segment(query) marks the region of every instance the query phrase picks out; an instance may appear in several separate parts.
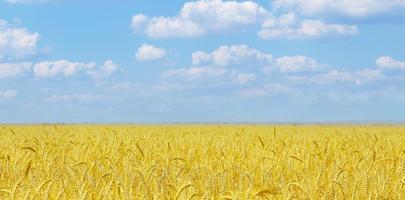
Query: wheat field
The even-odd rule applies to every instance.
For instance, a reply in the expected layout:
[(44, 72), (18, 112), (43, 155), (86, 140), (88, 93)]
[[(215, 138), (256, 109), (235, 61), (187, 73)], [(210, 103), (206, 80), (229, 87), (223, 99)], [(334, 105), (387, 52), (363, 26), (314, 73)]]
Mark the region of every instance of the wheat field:
[(397, 126), (344, 126), (242, 125), (68, 125), (7, 126), (3, 125), (0, 130), (0, 199), (405, 199), (405, 127)]

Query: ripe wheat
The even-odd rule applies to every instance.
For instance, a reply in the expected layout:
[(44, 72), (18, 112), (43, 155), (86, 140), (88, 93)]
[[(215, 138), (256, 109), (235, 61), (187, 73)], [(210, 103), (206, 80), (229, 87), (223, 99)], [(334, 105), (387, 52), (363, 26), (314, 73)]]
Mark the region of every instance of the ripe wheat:
[(0, 199), (198, 199), (385, 199), (405, 199), (405, 127), (395, 126), (263, 126), (246, 125), (222, 126), (161, 125), (149, 126), (45, 126), (4, 126), (0, 128)]

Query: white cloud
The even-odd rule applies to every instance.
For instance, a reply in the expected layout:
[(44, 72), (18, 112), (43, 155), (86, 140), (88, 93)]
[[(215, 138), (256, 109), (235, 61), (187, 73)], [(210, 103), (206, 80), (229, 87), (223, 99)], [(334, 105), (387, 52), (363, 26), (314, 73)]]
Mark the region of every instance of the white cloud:
[[(357, 27), (353, 25), (337, 24), (329, 24), (320, 20), (306, 19), (301, 19), (292, 12), (275, 18), (272, 13), (256, 3), (252, 1), (233, 1), (211, 0), (199, 0), (185, 3), (180, 11), (176, 16), (166, 17), (148, 17), (142, 14), (137, 14), (132, 17), (132, 26), (134, 31), (138, 33), (144, 33), (152, 38), (189, 37), (196, 37), (201, 36), (207, 33), (226, 31), (237, 31), (262, 25), (262, 29), (257, 34), (264, 39), (286, 38), (293, 39), (318, 38), (327, 35), (335, 35), (350, 36), (358, 33)], [(281, 1), (275, 4), (277, 8), (281, 8), (284, 3)]]
[(332, 70), (326, 73), (308, 76), (289, 76), (288, 79), (293, 82), (298, 83), (324, 85), (340, 83), (351, 83), (359, 85), (377, 80), (383, 77), (382, 70), (377, 69), (377, 70), (366, 69), (364, 70), (354, 71), (352, 72), (348, 71)]
[(79, 71), (86, 70), (90, 70), (95, 67), (96, 64), (93, 62), (88, 63), (74, 62), (69, 61), (65, 60), (60, 60), (58, 61), (48, 61), (36, 63), (33, 67), (33, 71), (35, 76), (41, 78), (51, 78), (53, 77), (62, 75), (66, 77), (71, 76), (75, 74)]
[(277, 70), (284, 73), (292, 72), (313, 71), (317, 71), (322, 69), (326, 67), (327, 65), (319, 63), (314, 59), (312, 58), (300, 55), (296, 55), (298, 56), (291, 56), (293, 57), (286, 56), (277, 58), (273, 64), (265, 68), (265, 71), (269, 73), (273, 70)]
[(358, 32), (357, 27), (353, 25), (333, 24), (327, 24), (319, 20), (300, 20), (294, 13), (291, 13), (280, 16), (279, 18), (270, 18), (265, 21), (262, 25), (262, 29), (258, 33), (259, 37), (266, 39), (275, 39), (280, 38), (295, 39), (316, 38), (328, 36), (336, 36), (340, 35), (345, 36), (356, 35)]
[(3, 91), (0, 91), (0, 99), (10, 99), (15, 97), (18, 93), (17, 91), (13, 90), (7, 90)]
[(189, 82), (186, 84), (209, 85), (243, 85), (256, 79), (256, 75), (253, 73), (242, 73), (234, 68), (227, 68), (231, 66), (235, 67), (238, 66), (265, 66), (272, 62), (272, 55), (263, 53), (246, 45), (236, 45), (228, 46), (224, 45), (210, 53), (202, 51), (197, 51), (192, 54), (192, 63), (195, 67), (175, 69), (162, 73), (163, 78), (171, 80), (169, 81), (182, 82)]
[(212, 66), (227, 67), (233, 65), (249, 64), (250, 65), (257, 65), (261, 66), (266, 65), (272, 62), (272, 55), (270, 54), (263, 53), (246, 45), (241, 45), (225, 46), (221, 46), (211, 53), (204, 52), (202, 51), (198, 51), (192, 54), (192, 61), (193, 65), (207, 65)]
[(9, 28), (7, 21), (0, 19), (0, 61), (10, 61), (23, 59), (23, 58), (34, 55), (38, 53), (37, 44), (39, 40), (39, 34), (30, 32), (24, 28)]
[(166, 57), (167, 53), (165, 49), (156, 47), (152, 45), (143, 44), (137, 51), (135, 57), (138, 61), (146, 61), (164, 59), (162, 58)]
[(265, 96), (273, 94), (277, 95), (284, 94), (290, 94), (294, 91), (291, 88), (285, 85), (277, 83), (270, 83), (272, 84), (267, 84), (262, 87), (258, 88), (253, 88), (245, 90), (242, 90), (238, 92), (239, 95), (245, 97), (256, 97)]
[(184, 5), (180, 14), (182, 18), (190, 19), (201, 22), (207, 27), (220, 30), (226, 27), (237, 27), (241, 25), (246, 25), (255, 24), (259, 20), (265, 18), (269, 13), (267, 10), (252, 1), (233, 1), (211, 0), (201, 0), (194, 2), (189, 2)]
[(147, 22), (148, 20), (147, 16), (146, 16), (142, 14), (137, 14), (132, 17), (132, 27), (135, 32), (142, 31), (142, 30)]
[(387, 56), (381, 56), (383, 57), (379, 57), (376, 61), (376, 65), (380, 68), (385, 69), (392, 69), (405, 70), (405, 61), (400, 61), (396, 60), (391, 57)]
[(201, 25), (191, 20), (184, 19), (173, 17), (175, 18), (156, 17), (158, 18), (152, 18), (148, 21), (148, 25), (146, 29), (147, 35), (152, 38), (159, 38), (180, 37), (194, 37), (204, 35), (205, 31), (201, 26)]
[(140, 31), (142, 26), (144, 31), (149, 37), (156, 38), (181, 37), (193, 37), (200, 36), (210, 31), (217, 31), (243, 28), (260, 23), (271, 14), (269, 11), (252, 1), (233, 1), (211, 0), (200, 0), (198, 1), (188, 2), (184, 4), (179, 14), (172, 17), (154, 17), (148, 18), (141, 14), (135, 15), (132, 20), (132, 26), (136, 32)]
[(110, 60), (105, 61), (103, 65), (97, 68), (95, 62), (90, 62), (86, 63), (82, 62), (73, 62), (66, 60), (60, 60), (58, 61), (44, 61), (36, 63), (25, 62), (15, 63), (0, 63), (0, 79), (11, 78), (22, 74), (28, 72), (32, 71), (33, 75), (37, 78), (53, 78), (58, 76), (69, 77), (75, 75), (79, 73), (85, 73), (93, 78), (93, 79), (98, 80), (109, 77), (120, 70), (119, 66)]
[(251, 48), (246, 45), (236, 45), (228, 46), (224, 45), (210, 53), (202, 51), (197, 51), (192, 54), (192, 61), (193, 65), (198, 66), (224, 67), (247, 66), (262, 67), (266, 72), (270, 72), (274, 70), (287, 73), (288, 72), (315, 71), (317, 71), (327, 67), (327, 65), (319, 63), (313, 58), (307, 57), (300, 55), (290, 57), (286, 56), (277, 58), (273, 58), (271, 54), (262, 52), (258, 50)]
[(32, 66), (32, 64), (28, 62), (24, 63), (0, 63), (0, 79), (11, 78), (17, 76), (26, 72), (30, 70)]
[(71, 102), (90, 103), (104, 100), (105, 98), (103, 95), (86, 93), (82, 93), (84, 94), (71, 94), (57, 95), (53, 95), (45, 99), (45, 101), (50, 102), (56, 103), (59, 102)]
[(119, 71), (120, 70), (119, 66), (112, 61), (110, 60), (108, 60), (104, 62), (103, 66), (101, 66), (101, 68), (97, 70), (91, 70), (87, 72), (92, 78), (96, 80), (100, 80), (106, 78)]
[(333, 14), (344, 15), (354, 17), (365, 17), (381, 13), (386, 13), (391, 11), (395, 9), (401, 9), (405, 8), (405, 0), (275, 0), (273, 3), (273, 9), (280, 11), (295, 11), (303, 15), (309, 16), (322, 15), (328, 15)]
[(94, 69), (96, 65), (94, 62), (85, 63), (81, 62), (72, 62), (67, 60), (51, 61), (44, 61), (36, 63), (26, 62), (17, 62), (20, 60), (27, 60), (27, 57), (34, 55), (38, 53), (37, 44), (39, 37), (38, 33), (31, 33), (25, 29), (21, 28), (10, 28), (7, 21), (0, 19), (0, 79), (14, 77), (19, 75), (32, 69), (34, 76), (38, 78), (51, 78), (57, 76), (64, 76), (66, 77), (71, 76), (80, 72), (85, 72), (95, 79), (99, 79), (107, 77), (119, 70), (118, 66), (111, 61), (107, 61), (98, 69)]

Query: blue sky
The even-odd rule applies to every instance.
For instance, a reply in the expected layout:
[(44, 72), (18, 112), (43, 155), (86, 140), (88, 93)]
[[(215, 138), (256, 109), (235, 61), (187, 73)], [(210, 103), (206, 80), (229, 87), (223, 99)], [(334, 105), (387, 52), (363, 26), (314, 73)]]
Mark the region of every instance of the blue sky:
[(358, 1), (336, 0), (292, 0), (230, 1), (223, 0), (173, 1), (157, 1), (123, 0), (119, 2), (110, 0), (101, 1), (55, 0), (0, 0), (0, 123), (47, 123), (60, 122), (75, 123), (94, 122), (99, 123), (207, 122), (306, 122), (367, 121), (403, 121), (405, 117), (405, 94), (405, 2), (401, 0), (368, 0)]

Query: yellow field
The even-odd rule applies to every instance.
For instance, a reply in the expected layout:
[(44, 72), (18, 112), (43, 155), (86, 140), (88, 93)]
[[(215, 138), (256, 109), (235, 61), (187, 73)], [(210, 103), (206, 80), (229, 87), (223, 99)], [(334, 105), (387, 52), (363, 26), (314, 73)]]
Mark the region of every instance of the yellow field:
[(123, 126), (2, 126), (0, 130), (0, 199), (292, 199), (405, 199), (405, 127), (391, 126), (257, 126), (250, 125), (230, 126), (195, 126), (187, 125)]

